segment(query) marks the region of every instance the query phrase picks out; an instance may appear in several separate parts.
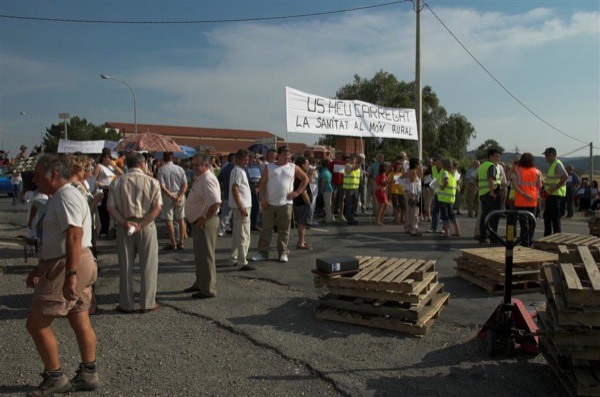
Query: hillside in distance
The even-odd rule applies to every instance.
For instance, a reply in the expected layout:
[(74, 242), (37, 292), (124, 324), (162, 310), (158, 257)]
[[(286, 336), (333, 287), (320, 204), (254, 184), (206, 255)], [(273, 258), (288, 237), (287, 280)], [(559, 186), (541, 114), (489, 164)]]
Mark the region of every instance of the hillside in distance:
[[(583, 156), (563, 158), (562, 159), (559, 154), (558, 158), (562, 161), (565, 166), (571, 164), (578, 174), (589, 174), (590, 160), (589, 156)], [(546, 174), (550, 165), (545, 160), (543, 156), (536, 156), (534, 155), (536, 167)], [(518, 154), (514, 152), (504, 152), (501, 161), (505, 163), (511, 162)], [(595, 155), (593, 158), (593, 162), (594, 174), (596, 175), (600, 174), (600, 155)], [(476, 150), (466, 152), (466, 157), (475, 158)]]

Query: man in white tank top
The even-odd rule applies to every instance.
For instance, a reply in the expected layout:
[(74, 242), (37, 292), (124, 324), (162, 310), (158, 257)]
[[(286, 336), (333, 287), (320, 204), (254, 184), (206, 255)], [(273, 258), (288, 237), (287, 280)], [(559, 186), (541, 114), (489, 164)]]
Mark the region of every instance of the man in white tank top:
[[(277, 242), (278, 257), (280, 262), (288, 262), (289, 252), (288, 248), (289, 236), (293, 207), (292, 200), (302, 192), (309, 183), (309, 179), (302, 169), (289, 161), (290, 155), (288, 146), (282, 146), (277, 149), (277, 160), (273, 163), (266, 165), (263, 169), (259, 186), (259, 192), (263, 217), (263, 225), (258, 244), (258, 254), (251, 259), (255, 261), (263, 261), (268, 259), (270, 242), (272, 238), (273, 228), (276, 224), (278, 233)], [(294, 178), (300, 179), (301, 183), (297, 190), (293, 190)]]

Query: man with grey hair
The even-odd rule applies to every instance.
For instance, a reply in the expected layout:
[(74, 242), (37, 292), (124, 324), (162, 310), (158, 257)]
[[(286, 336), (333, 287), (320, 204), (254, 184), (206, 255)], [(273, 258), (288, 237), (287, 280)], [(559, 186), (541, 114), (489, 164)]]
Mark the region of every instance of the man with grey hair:
[(251, 190), (247, 174), (247, 167), (249, 159), (249, 152), (245, 149), (240, 149), (236, 152), (235, 159), (235, 166), (230, 175), (229, 196), (229, 206), (232, 210), (233, 216), (233, 233), (231, 257), (232, 264), (241, 265), (240, 270), (244, 271), (255, 270), (256, 268), (248, 263), (247, 256), (251, 238), (250, 231), (251, 227), (250, 214), (252, 202)]
[[(30, 272), (26, 280), (27, 286), (35, 288), (32, 302), (27, 319), (27, 329), (31, 335), (44, 364), (43, 380), (37, 389), (26, 394), (32, 397), (49, 395), (79, 390), (93, 390), (97, 388), (99, 380), (96, 370), (96, 336), (89, 317), (89, 310), (92, 298), (92, 287), (97, 277), (97, 268), (91, 251), (92, 241), (91, 216), (89, 206), (83, 195), (69, 183), (71, 168), (64, 158), (60, 158), (55, 155), (45, 155), (40, 157), (35, 167), (33, 179), (41, 193), (51, 195), (42, 219), (40, 260), (36, 268)], [(51, 327), (54, 318), (67, 316), (72, 328), (75, 332), (81, 356), (81, 362), (76, 376), (70, 380), (63, 374), (59, 360), (58, 343)]]
[(195, 178), (185, 206), (186, 218), (192, 225), (192, 231), (194, 250), (194, 257), (196, 269), (196, 280), (192, 286), (183, 291), (188, 292), (194, 292), (192, 298), (205, 299), (216, 297), (216, 284), (217, 280), (216, 267), (216, 246), (219, 229), (219, 218), (217, 214), (221, 205), (221, 194), (220, 183), (212, 171), (209, 154), (199, 153), (194, 156), (192, 163)]
[(109, 213), (117, 224), (117, 249), (120, 273), (119, 296), (119, 305), (116, 310), (125, 313), (132, 313), (134, 309), (133, 269), (136, 256), (139, 254), (139, 263), (141, 275), (140, 298), (141, 312), (155, 311), (158, 307), (156, 300), (158, 261), (158, 244), (156, 227), (154, 221), (161, 211), (162, 205), (161, 189), (158, 181), (146, 174), (147, 164), (144, 156), (140, 153), (129, 153), (126, 158), (128, 173), (120, 176), (111, 183), (109, 197), (107, 205)]
[[(164, 164), (158, 169), (156, 177), (160, 183), (162, 191), (163, 206), (161, 212), (162, 219), (165, 219), (170, 242), (164, 249), (171, 250), (184, 249), (185, 224), (184, 217), (185, 193), (187, 190), (187, 181), (185, 173), (182, 167), (173, 163), (173, 152), (165, 152), (163, 155)], [(179, 231), (178, 241), (176, 241), (173, 222), (174, 218), (178, 225)]]

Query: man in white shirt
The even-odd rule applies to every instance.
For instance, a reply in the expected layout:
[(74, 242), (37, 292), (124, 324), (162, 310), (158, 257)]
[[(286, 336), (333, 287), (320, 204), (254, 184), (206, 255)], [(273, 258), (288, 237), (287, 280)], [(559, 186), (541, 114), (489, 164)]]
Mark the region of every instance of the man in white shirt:
[(193, 292), (192, 297), (198, 299), (207, 299), (216, 297), (217, 290), (216, 285), (217, 281), (216, 264), (216, 245), (219, 226), (219, 218), (217, 214), (221, 205), (221, 193), (220, 184), (213, 172), (210, 163), (210, 156), (205, 153), (197, 153), (192, 161), (195, 177), (186, 205), (186, 217), (192, 225), (192, 230), (194, 249), (194, 256), (196, 271), (196, 280), (192, 286), (184, 290), (184, 292)]
[(252, 205), (252, 198), (246, 169), (249, 159), (249, 152), (245, 149), (239, 149), (235, 155), (235, 166), (231, 172), (230, 176), (229, 195), (229, 206), (232, 210), (233, 218), (233, 225), (232, 230), (233, 234), (232, 243), (231, 260), (233, 265), (241, 265), (240, 270), (245, 271), (257, 269), (252, 265), (248, 264), (247, 257), (250, 241), (250, 213)]
[[(93, 390), (97, 388), (99, 380), (96, 371), (96, 336), (89, 317), (89, 312), (92, 296), (92, 288), (97, 276), (97, 268), (91, 250), (91, 216), (89, 207), (84, 196), (69, 183), (72, 168), (65, 160), (54, 155), (47, 155), (39, 158), (35, 168), (33, 179), (41, 192), (50, 196), (42, 221), (42, 236), (39, 265), (27, 276), (27, 286), (35, 288), (27, 320), (27, 328), (34, 341), (44, 365), (43, 381), (36, 390), (29, 392), (26, 396), (43, 396), (80, 390)], [(55, 317), (68, 317), (70, 325), (75, 333), (81, 356), (81, 362), (76, 376), (70, 380), (62, 373), (58, 351), (58, 343), (51, 327)]]

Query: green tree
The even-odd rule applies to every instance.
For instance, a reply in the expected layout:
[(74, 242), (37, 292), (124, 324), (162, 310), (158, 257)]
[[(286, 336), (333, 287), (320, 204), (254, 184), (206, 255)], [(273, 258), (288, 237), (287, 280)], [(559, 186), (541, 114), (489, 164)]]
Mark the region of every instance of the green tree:
[[(100, 140), (119, 141), (121, 138), (120, 134), (113, 129), (107, 129), (104, 125), (97, 126), (89, 122), (84, 118), (82, 119), (77, 116), (73, 116), (68, 122), (67, 129), (68, 140), (81, 141)], [(46, 133), (44, 139), (45, 152), (57, 153), (59, 139), (51, 133), (55, 131), (60, 133), (59, 137), (63, 139), (65, 138), (64, 123), (54, 124), (49, 128), (46, 129)]]
[[(445, 108), (440, 105), (438, 97), (430, 86), (424, 86), (422, 95), (423, 101), (422, 116), (423, 128), (423, 152), (425, 157), (435, 153), (462, 158), (470, 139), (475, 137), (475, 130), (465, 117), (458, 114), (448, 117)], [(362, 78), (358, 75), (354, 75), (354, 81), (340, 88), (336, 93), (336, 98), (346, 100), (360, 100), (381, 106), (397, 108), (415, 108), (415, 82), (398, 81), (394, 75), (384, 71), (379, 71), (370, 79)], [(368, 159), (374, 157), (378, 152), (382, 152), (388, 158), (394, 158), (401, 151), (406, 151), (411, 156), (417, 155), (412, 151), (413, 141), (408, 140), (373, 138), (365, 138), (365, 151)], [(337, 136), (328, 135), (320, 140), (319, 144), (334, 145)], [(440, 140), (441, 127), (445, 127), (443, 133), (451, 133), (450, 137), (445, 136)]]
[(492, 139), (489, 139), (485, 141), (481, 145), (477, 147), (475, 155), (477, 160), (487, 160), (488, 158), (488, 153), (487, 155), (488, 150), (492, 148), (496, 148), (503, 152), (505, 151), (503, 147), (496, 141)]
[(475, 130), (471, 123), (463, 116), (459, 114), (452, 114), (447, 118), (446, 122), (439, 127), (438, 142), (438, 146), (447, 149), (446, 151), (449, 156), (457, 159), (461, 159), (471, 138), (475, 136)]

